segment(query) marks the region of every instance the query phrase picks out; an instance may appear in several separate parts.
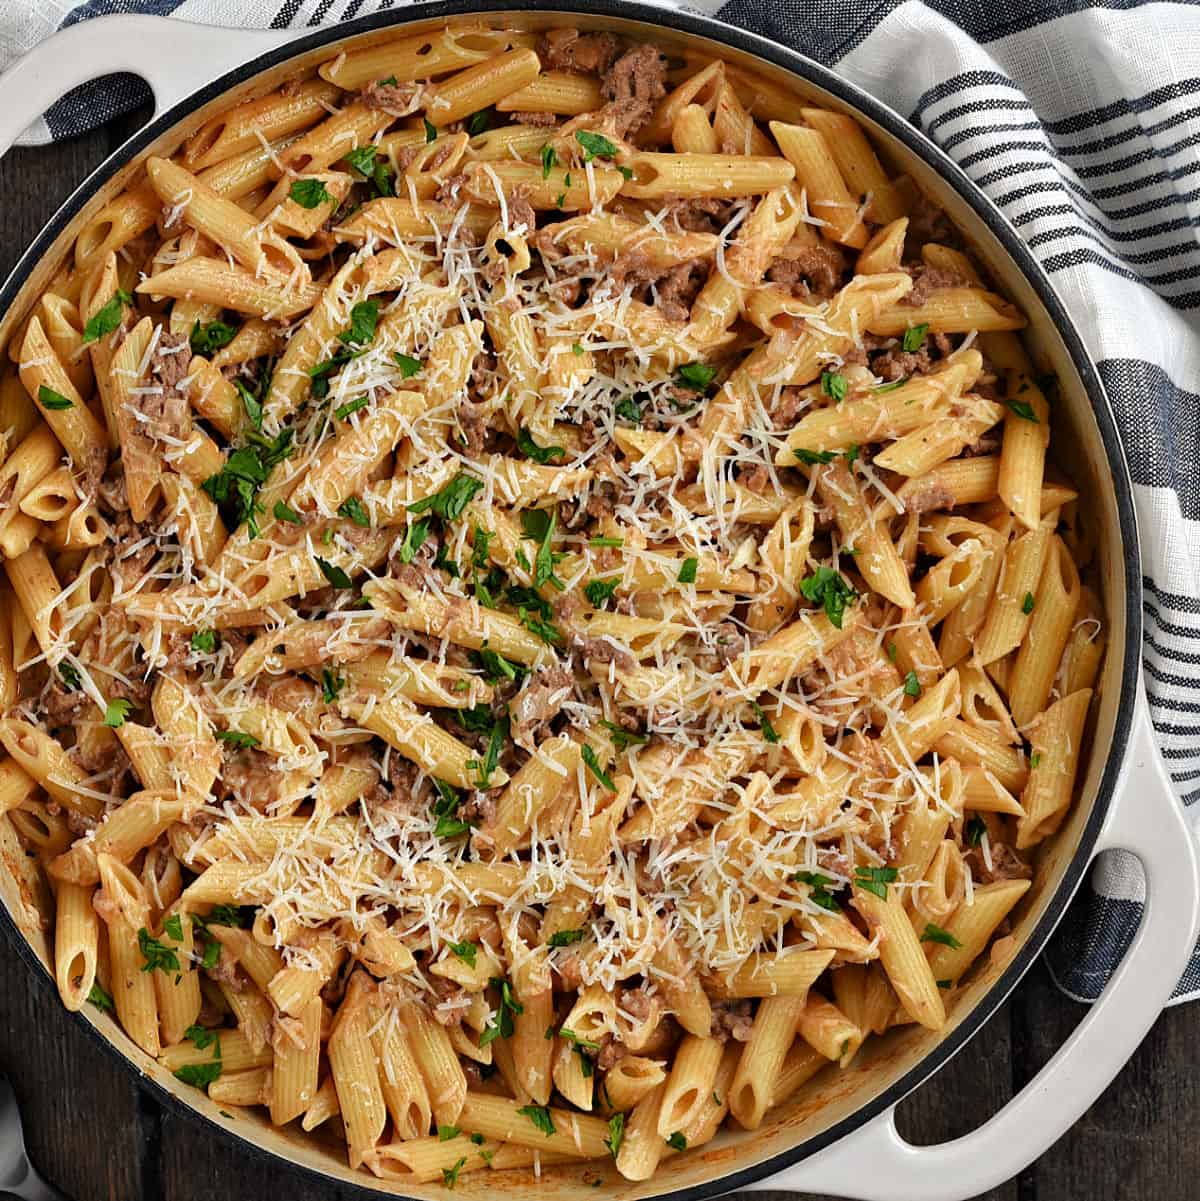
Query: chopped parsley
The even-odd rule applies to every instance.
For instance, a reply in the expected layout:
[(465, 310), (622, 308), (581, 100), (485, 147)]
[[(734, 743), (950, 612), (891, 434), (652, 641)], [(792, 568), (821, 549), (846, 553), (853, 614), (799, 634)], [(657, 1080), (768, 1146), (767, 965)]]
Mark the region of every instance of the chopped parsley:
[(556, 1131), (548, 1106), (527, 1105), (517, 1109), (518, 1113), (528, 1118), (535, 1127), (549, 1137), (555, 1135)]
[(273, 440), (253, 431), (248, 436), (247, 443), (230, 454), (221, 470), (203, 481), (201, 487), (222, 509), (228, 527), (232, 529), (245, 523), (252, 539), (258, 536), (257, 516), (263, 511), (257, 500), (259, 490), (273, 468), (292, 454), (292, 430), (282, 430)]
[(221, 730), (216, 732), (215, 736), (218, 740), (229, 744), (237, 749), (249, 749), (258, 747), (262, 744), (257, 737), (249, 733), (235, 730)]
[(1034, 409), (1028, 402), (1013, 400), (1005, 400), (1006, 406), (1011, 410), (1013, 414), (1020, 418), (1035, 424), (1040, 424), (1039, 419)]
[(193, 354), (207, 356), (227, 346), (237, 334), (236, 328), (219, 320), (204, 324), (197, 319), (194, 323), (189, 336), (190, 346)]
[(677, 1151), (684, 1151), (687, 1147), (687, 1140), (684, 1134), (679, 1131), (675, 1131), (668, 1138), (664, 1140), (668, 1146)]
[(618, 725), (607, 720), (601, 720), (600, 725), (609, 731), (610, 737), (615, 749), (621, 751), (632, 745), (644, 745), (650, 740), (648, 735), (629, 731)]
[(334, 199), (327, 189), (323, 180), (307, 178), (294, 181), (289, 191), (289, 198), (306, 210), (312, 210), (324, 203), (332, 203)]
[(1030, 766), (1033, 768), (1039, 767), (1042, 757), (1039, 752), (1035, 752), (1030, 755)]
[(87, 998), (88, 1003), (103, 1011), (114, 1011), (115, 1007), (114, 1001), (111, 995), (97, 983), (94, 983), (89, 991)]
[(807, 465), (827, 464), (837, 457), (837, 451), (815, 451), (804, 448), (796, 448), (792, 452), (798, 460)]
[(449, 1141), (457, 1137), (461, 1134), (461, 1130), (458, 1126), (438, 1124), (437, 1131), (439, 1141)]
[(677, 375), (678, 384), (696, 392), (704, 392), (712, 382), (717, 373), (717, 369), (697, 362), (682, 365), (678, 370)]
[(564, 447), (556, 445), (543, 447), (538, 445), (528, 430), (523, 427), (519, 431), (516, 439), (518, 448), (523, 453), (540, 464), (547, 464), (551, 458), (562, 458), (566, 452)]
[(118, 289), (110, 300), (89, 319), (84, 327), (82, 344), (87, 345), (114, 332), (120, 326), (123, 306), (133, 306), (133, 296), (123, 289)]
[(558, 165), (557, 155), (554, 146), (547, 144), (541, 148), (541, 153), (542, 176), (543, 180), (548, 179), (552, 170)]
[(219, 1055), (219, 1041), (217, 1047), (218, 1054), (214, 1059), (206, 1063), (198, 1064), (188, 1064), (181, 1067), (174, 1072), (175, 1077), (184, 1083), (199, 1088), (206, 1088), (221, 1076), (222, 1065)]
[(523, 674), (523, 668), (510, 662), (497, 652), (493, 651), (485, 645), (477, 653), (481, 665), (484, 671), (486, 683), (496, 683), (505, 679), (516, 682)]
[(696, 557), (687, 557), (681, 565), (678, 575), (678, 582), (684, 584), (694, 584), (697, 578), (698, 560)]
[(73, 407), (73, 401), (43, 383), (38, 390), (38, 401), (45, 410), (56, 411), (68, 409)]
[(144, 960), (141, 970), (146, 973), (156, 970), (177, 973), (181, 970), (177, 952), (152, 937), (146, 927), (141, 927), (138, 932), (138, 945)]
[(426, 144), (430, 144), (436, 140), (438, 136), (438, 131), (436, 127), (427, 117), (423, 117), (423, 122)]
[(341, 420), (348, 418), (351, 414), (364, 408), (369, 404), (369, 397), (365, 395), (353, 399), (338, 407), (334, 411), (337, 418)]
[[(547, 942), (548, 946), (552, 948), (563, 948), (579, 942), (585, 937), (585, 929), (566, 929), (558, 931), (552, 934)], [(569, 1037), (574, 1038), (574, 1034)]]
[(1032, 592), (1027, 592), (1023, 600), (1021, 607), (1021, 612), (1026, 615), (1032, 614), (1035, 606), (1035, 599)]
[(274, 506), (273, 511), (274, 517), (278, 520), (297, 525), (303, 524), (303, 518), (294, 510), (283, 501), (277, 501)]
[(452, 521), (460, 517), (472, 499), (484, 486), (483, 481), (476, 477), (460, 472), (456, 477), (437, 492), (407, 506), (408, 511), (419, 514), (431, 511), (443, 520)]
[(399, 367), (402, 379), (409, 379), (419, 373), (424, 367), (424, 361), (403, 353), (395, 352), (392, 357)]
[(602, 158), (613, 159), (618, 152), (618, 148), (610, 139), (599, 133), (581, 130), (576, 130), (575, 139), (584, 151), (584, 161), (589, 162), (595, 158)]
[(929, 328), (929, 323), (921, 323), (906, 330), (902, 339), (902, 350), (907, 353), (915, 353), (921, 348), (925, 341)]
[(492, 978), (488, 983), (500, 989), (500, 1000), (495, 1022), (489, 1025), (480, 1035), (479, 1046), (483, 1049), (498, 1037), (511, 1038), (514, 1030), (513, 1017), (524, 1013), (523, 1006), (517, 1001), (507, 980), (500, 978)]
[(898, 878), (898, 869), (891, 867), (878, 867), (860, 866), (855, 868), (854, 881), (862, 890), (873, 894), (882, 899), (887, 900), (887, 884), (895, 882)]
[(618, 575), (605, 579), (594, 578), (586, 583), (583, 590), (588, 602), (596, 608), (601, 608), (613, 596), (621, 581), (621, 577)]
[(344, 569), (320, 557), (316, 557), (316, 561), (324, 577), (331, 586), (338, 589), (347, 589), (352, 587), (352, 581)]
[(400, 561), (406, 564), (411, 562), (417, 552), (425, 542), (429, 534), (431, 520), (427, 518), (408, 526), (399, 554)]
[(641, 421), (641, 411), (639, 406), (632, 396), (624, 396), (617, 401), (614, 407), (614, 412), (616, 416), (630, 422), (635, 425), (639, 425)]
[(624, 539), (616, 537), (597, 537), (589, 538), (589, 546), (595, 548), (619, 548), (624, 546)]
[(840, 573), (822, 564), (812, 576), (807, 577), (800, 584), (801, 595), (811, 602), (822, 606), (831, 624), (837, 629), (842, 630), (846, 603), (853, 602), (857, 594)]
[(444, 1186), (449, 1190), (454, 1189), (457, 1183), (459, 1173), (462, 1167), (464, 1167), (467, 1161), (465, 1156), (458, 1159), (453, 1166), (441, 1169)]
[(466, 130), (470, 136), (474, 137), (487, 131), (492, 127), (493, 114), (491, 108), (486, 108), (471, 115), (466, 122)]
[(814, 904), (831, 912), (840, 912), (840, 906), (833, 896), (829, 889), (833, 883), (832, 879), (821, 873), (807, 870), (803, 870), (795, 873), (791, 878), (793, 882), (806, 883), (810, 887), (809, 898)]
[(102, 723), (107, 727), (117, 729), (123, 726), (132, 706), (131, 701), (123, 698), (116, 698), (107, 702)]
[(348, 346), (359, 347), (369, 344), (374, 338), (378, 323), (379, 305), (378, 301), (360, 301), (351, 308), (349, 327), (337, 334), (338, 340)]
[(200, 1050), (206, 1049), (219, 1040), (219, 1030), (207, 1028), (194, 1023), (185, 1030), (184, 1037), (189, 1040)]
[(974, 816), (967, 822), (964, 832), (968, 845), (974, 848), (980, 846), (983, 838), (987, 833), (987, 826), (983, 819), (978, 816)]
[(757, 702), (750, 702), (751, 708), (759, 722), (764, 739), (768, 744), (777, 744), (780, 740), (779, 736), (763, 709)]
[(915, 699), (921, 695), (921, 686), (918, 678), (914, 670), (909, 670), (905, 676), (903, 686), (904, 695)]
[(582, 749), (582, 758), (591, 772), (603, 787), (610, 791), (616, 792), (615, 785), (607, 773), (601, 766), (593, 748), (585, 743)]
[(848, 392), (849, 382), (846, 376), (838, 373), (823, 372), (821, 376), (821, 387), (824, 394), (838, 403), (844, 400)]
[(476, 965), (478, 948), (476, 943), (468, 941), (449, 943), (447, 945), (452, 954), (473, 969)]
[(623, 1141), (625, 1122), (625, 1113), (616, 1113), (608, 1121), (608, 1134), (604, 1142), (615, 1160), (618, 1155)]
[(375, 194), (382, 197), (393, 196), (395, 192), (394, 187), (387, 163), (378, 153), (377, 147), (371, 144), (354, 148), (344, 156), (350, 166), (364, 176), (372, 184)]
[(322, 672), (322, 690), (323, 700), (328, 704), (335, 703), (346, 682), (344, 677), (339, 676), (334, 668), (324, 668)]
[(908, 382), (907, 376), (885, 384), (874, 387), (873, 390), (876, 394), (881, 394), (890, 392), (896, 390)]
[(61, 678), (68, 691), (73, 691), (78, 689), (81, 685), (81, 677), (78, 669), (72, 664), (64, 662), (59, 665), (58, 671)]
[(252, 389), (246, 385), (244, 381), (239, 379), (234, 381), (235, 390), (242, 401), (243, 407), (250, 422), (255, 430), (261, 430), (263, 417), (263, 405), (256, 389)]
[(348, 497), (337, 509), (338, 515), (351, 521), (356, 525), (365, 528), (370, 528), (371, 524), (370, 518), (361, 501), (356, 497)]
[(956, 950), (962, 948), (963, 944), (954, 936), (944, 929), (931, 922), (927, 922), (924, 930), (920, 937), (921, 942), (933, 942), (941, 944)]

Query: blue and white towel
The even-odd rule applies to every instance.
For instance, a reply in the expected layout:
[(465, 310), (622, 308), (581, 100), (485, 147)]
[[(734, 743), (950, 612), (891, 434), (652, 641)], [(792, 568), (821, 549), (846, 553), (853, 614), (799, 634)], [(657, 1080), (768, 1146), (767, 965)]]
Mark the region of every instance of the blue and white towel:
[[(1200, 800), (1200, 238), (1200, 7), (1132, 0), (837, 0), (701, 0), (697, 7), (801, 51), (825, 64), (903, 114), (941, 146), (1004, 211), (1042, 262), (1085, 337), (1112, 399), (1128, 455), (1143, 538), (1146, 681), (1155, 728), (1182, 806)], [(112, 11), (150, 13), (218, 25), (299, 28), (332, 23), (401, 5), (395, 0), (0, 0), (0, 68), (61, 26)], [(1048, 953), (1060, 987), (1078, 999), (1095, 998), (1137, 925), (1144, 893), (1140, 868), (1131, 856), (1116, 851), (1103, 857)], [(89, 85), (56, 104), (23, 140), (40, 144), (74, 135), (149, 98), (142, 82), (125, 75)], [(1194, 955), (1175, 999), (1200, 996), (1200, 955)]]

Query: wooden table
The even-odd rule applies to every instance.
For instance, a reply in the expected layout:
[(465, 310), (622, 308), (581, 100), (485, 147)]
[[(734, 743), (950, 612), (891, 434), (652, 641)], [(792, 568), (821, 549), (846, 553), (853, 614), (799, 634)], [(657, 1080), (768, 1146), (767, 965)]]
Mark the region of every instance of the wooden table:
[[(76, 1201), (228, 1201), (277, 1197), (282, 1201), (339, 1201), (350, 1194), (289, 1178), (160, 1107), (136, 1087), (131, 1076), (80, 1032), (46, 990), (36, 987), (9, 950), (0, 997), (0, 1067), (13, 1081), (25, 1120), (31, 1159), (51, 1181)], [(1200, 1076), (1192, 1066), (1191, 1038), (1200, 1030), (1200, 1009), (1187, 1006), (1166, 1012), (1119, 1079), (1067, 1137), (1017, 1179), (984, 1195), (990, 1201), (1180, 1201), (1200, 1197)], [(1070, 1033), (1085, 1010), (1058, 993), (1040, 963), (987, 1027), (937, 1077), (900, 1107), (904, 1136), (918, 1143), (932, 1143), (969, 1132), (1023, 1085)], [(52, 148), (12, 151), (0, 164), (5, 236), (0, 247), (0, 274), (5, 273), (73, 186), (137, 125), (129, 122)], [(785, 1193), (742, 1194), (743, 1198), (783, 1201)]]

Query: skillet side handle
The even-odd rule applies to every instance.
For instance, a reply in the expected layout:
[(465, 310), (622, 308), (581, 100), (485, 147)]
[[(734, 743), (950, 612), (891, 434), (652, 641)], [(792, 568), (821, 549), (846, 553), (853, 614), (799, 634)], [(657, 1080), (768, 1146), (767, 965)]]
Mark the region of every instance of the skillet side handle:
[(1116, 1076), (1153, 1024), (1182, 974), (1197, 940), (1200, 882), (1193, 837), (1174, 798), (1154, 742), (1144, 693), (1139, 689), (1127, 769), (1120, 784), (1117, 801), (1098, 842), (1097, 851), (1123, 847), (1139, 856), (1146, 876), (1146, 907), (1134, 941), (1107, 986), (1063, 1046), (1033, 1080), (977, 1131), (941, 1145), (917, 1147), (902, 1139), (890, 1108), (857, 1131), (787, 1171), (758, 1183), (754, 1188), (822, 1192), (863, 1201), (894, 1201), (898, 1197), (919, 1197), (923, 1201), (965, 1201), (1014, 1177), (1060, 1138), (1078, 1120)]
[(56, 101), (77, 85), (117, 72), (130, 72), (146, 80), (154, 94), (156, 115), (217, 76), (308, 31), (236, 30), (144, 15), (116, 14), (78, 22), (50, 36), (18, 60), (0, 78), (0, 155), (4, 155), (22, 133)]

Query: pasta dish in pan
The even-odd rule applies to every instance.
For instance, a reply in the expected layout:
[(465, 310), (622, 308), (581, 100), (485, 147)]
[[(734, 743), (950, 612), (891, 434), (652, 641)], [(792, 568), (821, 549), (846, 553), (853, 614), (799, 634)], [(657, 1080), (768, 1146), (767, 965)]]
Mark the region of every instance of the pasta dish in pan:
[(349, 1162), (386, 1177), (453, 1184), (470, 1172), (609, 1158), (633, 1181), (733, 1124), (750, 1129), (824, 1067), (846, 1068), (866, 1038), (907, 1022), (937, 1030), (1031, 881), (1030, 853), (1066, 816), (1105, 638), (1076, 491), (1048, 458), (1056, 397), (1018, 340), (1024, 321), (910, 179), (890, 172), (858, 124), (718, 60), (566, 28), (536, 35), (474, 26), (371, 44), (213, 116), (94, 215), (14, 336), (1, 386), (0, 541), (8, 583), (0, 648), (0, 825), (54, 891), (56, 979), (66, 1007), (111, 1009), (133, 1043), (223, 1106), (267, 1106), (271, 1120), (344, 1141)]

